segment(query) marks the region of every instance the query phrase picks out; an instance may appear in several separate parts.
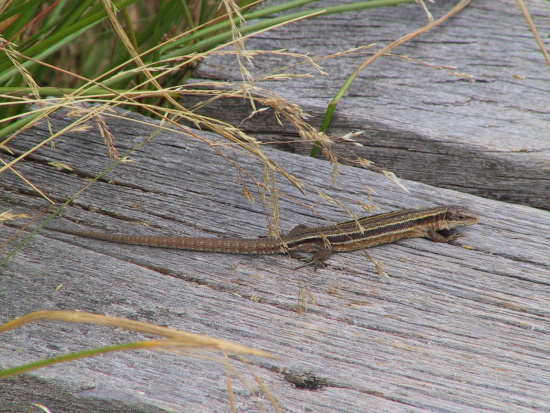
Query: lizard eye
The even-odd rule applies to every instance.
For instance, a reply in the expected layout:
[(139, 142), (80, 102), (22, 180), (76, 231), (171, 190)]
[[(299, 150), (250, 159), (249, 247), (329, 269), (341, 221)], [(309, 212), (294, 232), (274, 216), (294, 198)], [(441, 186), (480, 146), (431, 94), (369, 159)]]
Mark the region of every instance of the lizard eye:
[(463, 212), (459, 211), (450, 211), (450, 219), (457, 221), (464, 221), (468, 220), (468, 215)]

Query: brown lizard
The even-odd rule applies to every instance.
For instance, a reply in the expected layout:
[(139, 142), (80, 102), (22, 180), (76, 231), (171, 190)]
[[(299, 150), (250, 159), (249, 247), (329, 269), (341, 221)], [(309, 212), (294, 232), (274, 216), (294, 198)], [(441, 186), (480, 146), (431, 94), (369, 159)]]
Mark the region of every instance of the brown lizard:
[(321, 264), (333, 251), (352, 251), (389, 243), (406, 238), (423, 237), (438, 242), (447, 242), (457, 238), (458, 234), (451, 231), (456, 228), (476, 224), (480, 218), (467, 208), (460, 206), (438, 206), (432, 208), (399, 210), (367, 217), (329, 226), (310, 228), (300, 225), (296, 227), (286, 235), (278, 237), (244, 239), (233, 238), (182, 237), (129, 235), (66, 229), (56, 229), (61, 232), (101, 240), (142, 246), (237, 254), (274, 254), (291, 253), (295, 251), (314, 253), (312, 260), (316, 265)]

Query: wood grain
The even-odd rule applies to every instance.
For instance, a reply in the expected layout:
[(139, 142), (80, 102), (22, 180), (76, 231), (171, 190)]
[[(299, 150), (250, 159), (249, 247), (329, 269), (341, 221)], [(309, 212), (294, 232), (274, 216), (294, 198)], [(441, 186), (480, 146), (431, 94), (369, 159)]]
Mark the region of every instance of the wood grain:
[[(265, 148), (271, 157), (305, 182), (317, 186), (360, 214), (359, 202), (366, 202), (365, 184), (377, 191), (376, 202), (385, 210), (453, 203), (467, 205), (481, 215), (480, 224), (463, 229), (464, 236), (455, 245), (437, 244), (420, 238), (369, 250), (373, 256), (383, 261), (390, 278), (380, 278), (362, 252), (334, 254), (327, 269), (296, 268), (299, 263), (284, 256), (235, 256), (119, 245), (42, 230), (0, 269), (0, 313), (3, 321), (37, 310), (79, 310), (130, 318), (238, 342), (276, 355), (276, 360), (252, 360), (252, 365), (285, 412), (310, 411), (348, 412), (353, 411), (411, 412), (428, 411), (546, 411), (550, 410), (548, 356), (550, 349), (550, 213), (531, 208), (507, 204), (404, 180), (410, 195), (376, 174), (343, 166), (336, 184), (332, 184), (327, 163)], [(134, 162), (121, 165), (82, 195), (53, 224), (147, 235), (252, 236), (267, 232), (263, 206), (245, 201), (236, 174), (202, 143), (168, 131), (131, 156)], [(43, 403), (54, 411), (134, 412), (139, 411), (215, 412), (228, 411), (224, 368), (212, 361), (177, 355), (138, 352), (109, 355), (41, 370), (1, 383), (0, 405), (21, 411), (32, 402)], [(109, 164), (98, 133), (72, 133), (56, 141), (55, 149), (43, 148), (16, 168), (58, 201), (63, 201)], [(2, 335), (0, 365), (6, 367), (83, 349), (144, 338), (129, 333), (88, 325), (68, 325), (40, 322)], [(5, 211), (34, 214), (47, 205), (13, 174), (5, 173), (0, 181), (0, 204)], [(239, 411), (273, 411), (246, 368), (235, 366), (249, 382), (250, 389), (234, 380), (235, 400)], [(138, 134), (131, 117), (106, 121), (122, 153), (154, 130), (140, 124)], [(280, 189), (334, 222), (348, 218), (345, 211), (325, 203), (308, 190), (304, 195), (281, 179)], [(327, 221), (281, 196), (281, 227), (286, 232), (299, 223), (315, 226)], [(27, 131), (9, 144), (17, 154), (49, 135), (45, 124)], [(295, 312), (300, 289), (306, 288), (315, 300), (302, 315)], [(233, 155), (253, 176), (262, 177), (263, 167), (245, 156)], [(75, 167), (73, 174), (48, 165), (52, 160)], [(60, 116), (52, 121), (56, 130), (68, 125), (71, 120)], [(0, 239), (7, 239), (15, 230), (1, 225)], [(204, 137), (218, 139), (210, 134), (199, 132)]]

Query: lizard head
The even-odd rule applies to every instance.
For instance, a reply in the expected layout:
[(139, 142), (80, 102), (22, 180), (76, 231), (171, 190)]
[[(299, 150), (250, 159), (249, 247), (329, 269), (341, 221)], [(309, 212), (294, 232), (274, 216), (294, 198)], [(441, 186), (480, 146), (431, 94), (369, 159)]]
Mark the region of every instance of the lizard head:
[(450, 230), (457, 227), (472, 225), (476, 224), (479, 220), (479, 216), (466, 207), (460, 206), (449, 206), (447, 210), (445, 217)]

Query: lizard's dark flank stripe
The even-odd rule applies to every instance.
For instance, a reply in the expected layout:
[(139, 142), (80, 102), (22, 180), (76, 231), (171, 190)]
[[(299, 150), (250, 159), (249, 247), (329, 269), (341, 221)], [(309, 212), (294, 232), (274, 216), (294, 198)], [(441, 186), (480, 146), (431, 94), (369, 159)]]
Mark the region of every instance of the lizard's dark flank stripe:
[(64, 233), (118, 243), (164, 248), (171, 248), (197, 251), (239, 254), (280, 254), (289, 251), (317, 252), (314, 260), (323, 260), (334, 251), (351, 251), (393, 242), (405, 238), (424, 237), (439, 242), (446, 242), (456, 238), (456, 234), (445, 236), (440, 233), (460, 227), (476, 224), (480, 218), (467, 208), (459, 206), (439, 206), (434, 208), (400, 210), (376, 215), (342, 223), (336, 225), (312, 228), (298, 227), (289, 233), (278, 238), (256, 238), (250, 239), (228, 238), (178, 237), (128, 235), (76, 230), (64, 228), (56, 230)]

